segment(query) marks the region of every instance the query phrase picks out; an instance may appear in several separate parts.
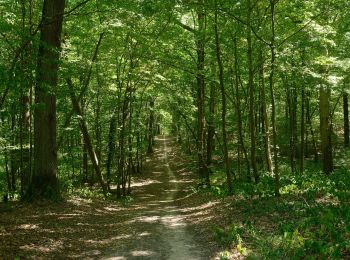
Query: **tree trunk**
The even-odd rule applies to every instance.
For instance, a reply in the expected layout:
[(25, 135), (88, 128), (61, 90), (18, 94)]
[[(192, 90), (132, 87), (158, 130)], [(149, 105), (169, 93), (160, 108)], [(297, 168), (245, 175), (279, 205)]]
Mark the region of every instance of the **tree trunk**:
[(275, 60), (276, 59), (275, 42), (275, 0), (270, 0), (271, 16), (271, 26), (272, 36), (270, 45), (271, 55), (271, 65), (269, 78), (270, 90), (271, 101), (272, 109), (272, 119), (273, 141), (273, 147), (274, 161), (274, 165), (275, 189), (275, 196), (280, 196), (279, 187), (280, 186), (279, 179), (278, 156), (277, 145), (277, 141), (276, 118), (276, 108), (275, 104), (274, 85)]
[(260, 55), (260, 59), (262, 63), (261, 65), (260, 72), (261, 95), (261, 96), (263, 123), (264, 139), (265, 155), (268, 172), (272, 173), (272, 158), (270, 146), (270, 138), (269, 125), (269, 121), (267, 111), (266, 98), (265, 87), (264, 72), (264, 68), (263, 55), (261, 50)]
[(99, 181), (105, 197), (107, 196), (107, 189), (99, 166), (99, 162), (95, 151), (93, 147), (89, 133), (84, 119), (78, 102), (74, 93), (73, 85), (70, 79), (68, 79), (67, 82), (70, 92), (71, 99), (73, 107), (75, 112), (79, 118), (79, 124), (82, 134), (83, 134), (84, 142), (86, 145), (87, 150), (91, 161), (93, 165), (95, 173), (96, 174)]
[(198, 126), (197, 131), (197, 145), (198, 163), (198, 167), (199, 177), (203, 183), (210, 186), (209, 174), (205, 159), (205, 141), (204, 137), (205, 133), (205, 128), (204, 124), (205, 120), (204, 111), (205, 85), (204, 66), (205, 68), (205, 19), (204, 0), (198, 0), (197, 14), (198, 22), (198, 31), (196, 37), (197, 59), (197, 105), (197, 122)]
[(232, 192), (232, 179), (230, 169), (230, 164), (228, 154), (227, 140), (226, 125), (226, 97), (225, 93), (223, 64), (222, 65), (221, 55), (220, 42), (218, 30), (217, 7), (217, 1), (215, 0), (216, 9), (215, 12), (215, 20), (214, 25), (215, 33), (216, 53), (217, 61), (219, 69), (219, 78), (220, 86), (222, 101), (222, 114), (221, 118), (222, 128), (223, 148), (224, 156), (224, 160), (228, 190), (229, 194), (233, 193)]
[(301, 122), (300, 129), (301, 133), (300, 148), (300, 171), (301, 175), (304, 171), (305, 153), (305, 93), (304, 86), (300, 86), (302, 87), (301, 96)]
[(96, 150), (96, 154), (99, 161), (101, 161), (102, 138), (101, 118), (101, 106), (102, 104), (100, 94), (101, 96), (101, 91), (102, 85), (100, 77), (98, 65), (97, 67), (97, 74), (96, 72), (97, 82), (98, 88), (96, 92), (96, 100), (95, 119), (95, 126)]
[[(215, 113), (216, 93), (216, 83), (212, 82), (210, 85), (209, 109), (209, 114), (207, 124), (208, 124), (207, 143), (207, 165), (209, 170), (211, 168), (210, 167), (212, 163), (212, 154), (214, 150), (214, 144), (215, 128), (214, 121)], [(215, 73), (215, 69), (213, 67), (213, 74)]]
[[(124, 93), (123, 108), (122, 106), (121, 117), (119, 140), (119, 159), (118, 166), (117, 187), (117, 197), (121, 197), (121, 195), (126, 196), (126, 187), (125, 160), (125, 147), (126, 125), (126, 121), (127, 119), (130, 101), (131, 89), (130, 85), (128, 83)], [(122, 195), (121, 192), (121, 188), (122, 190)]]
[(116, 116), (117, 110), (118, 109), (114, 109), (112, 116), (110, 120), (109, 126), (108, 143), (108, 151), (107, 156), (106, 169), (107, 183), (109, 187), (109, 185), (111, 181), (111, 168), (113, 164), (113, 160), (115, 153), (116, 145), (115, 140), (116, 132), (117, 114)]
[(331, 130), (330, 113), (330, 106), (329, 102), (330, 98), (330, 88), (323, 86), (321, 86), (320, 91), (320, 123), (321, 143), (321, 147), (323, 162), (323, 172), (326, 174), (330, 174), (333, 170), (333, 156), (332, 149), (331, 134), (332, 128)]
[(288, 79), (286, 79), (285, 82), (286, 86), (288, 110), (289, 126), (288, 130), (289, 134), (290, 148), (290, 164), (292, 173), (296, 173), (296, 140), (297, 130), (296, 132), (297, 124), (297, 113), (296, 109), (297, 95), (296, 90), (294, 85), (293, 87), (293, 82), (289, 84), (290, 83), (287, 83)]
[(148, 154), (152, 154), (153, 152), (153, 137), (154, 129), (153, 131), (154, 125), (154, 102), (152, 99), (150, 102), (150, 110), (148, 132), (148, 147), (147, 152)]
[(255, 109), (254, 102), (255, 104), (254, 95), (254, 81), (253, 83), (254, 78), (252, 48), (251, 24), (251, 19), (252, 9), (251, 2), (252, 1), (248, 0), (248, 16), (247, 20), (248, 24), (247, 31), (247, 45), (248, 45), (247, 49), (248, 71), (248, 80), (249, 102), (249, 126), (251, 146), (250, 153), (251, 166), (253, 171), (253, 175), (256, 183), (259, 181), (259, 177), (257, 168), (256, 159), (256, 136), (255, 119), (254, 117), (255, 113)]
[(349, 115), (348, 94), (345, 90), (343, 93), (343, 112), (344, 130), (344, 145), (345, 147), (349, 147)]
[(42, 20), (40, 31), (40, 42), (38, 54), (37, 79), (35, 93), (35, 102), (36, 106), (34, 114), (34, 170), (30, 186), (27, 195), (28, 198), (40, 197), (51, 198), (57, 198), (59, 195), (59, 188), (57, 176), (57, 159), (56, 136), (56, 90), (58, 78), (58, 73), (60, 41), (65, 3), (65, 0), (45, 0), (43, 5)]
[[(88, 69), (86, 78), (82, 81), (82, 86), (79, 94), (77, 97), (77, 102), (79, 103), (84, 96), (89, 86), (91, 78), (93, 66), (96, 61), (98, 57), (98, 55), (99, 49), (103, 39), (104, 33), (100, 33), (98, 41), (94, 50), (93, 56), (91, 60), (90, 65)], [(67, 128), (70, 124), (70, 122), (71, 118), (74, 113), (74, 112), (73, 108), (69, 113), (66, 114), (66, 117), (63, 126), (63, 128)], [(58, 150), (62, 142), (64, 135), (61, 135), (58, 139), (57, 146)]]
[(313, 128), (311, 119), (310, 106), (310, 93), (308, 90), (307, 94), (306, 103), (306, 120), (307, 124), (309, 127), (310, 132), (312, 140), (312, 143), (314, 155), (314, 161), (317, 162), (318, 160), (318, 153), (315, 136)]
[(247, 180), (251, 182), (250, 168), (250, 164), (246, 147), (245, 147), (243, 135), (242, 116), (242, 112), (241, 99), (239, 89), (239, 74), (238, 61), (237, 44), (237, 40), (235, 37), (234, 42), (234, 46), (235, 66), (235, 88), (236, 96), (235, 94), (236, 100), (236, 104), (237, 124), (238, 131), (239, 137), (239, 147), (243, 152), (246, 164), (247, 170)]
[[(26, 148), (29, 143), (30, 123), (31, 118), (30, 109), (30, 99), (29, 94), (32, 87), (32, 74), (30, 70), (31, 65), (30, 62), (32, 58), (32, 46), (30, 42), (25, 49), (21, 56), (21, 76), (22, 74), (20, 89), (21, 94), (20, 98), (21, 110), (21, 116), (19, 124), (20, 128), (19, 138), (20, 144), (20, 165), (21, 187), (21, 197), (25, 196), (24, 195), (25, 191), (28, 187), (30, 175), (30, 149)], [(22, 25), (23, 35), (31, 34), (32, 18), (32, 4), (29, 0), (29, 5), (28, 9), (27, 9), (25, 0), (21, 0), (22, 18)], [(23, 36), (22, 42), (23, 45), (28, 40)], [(28, 20), (28, 25), (26, 21), (26, 20)]]

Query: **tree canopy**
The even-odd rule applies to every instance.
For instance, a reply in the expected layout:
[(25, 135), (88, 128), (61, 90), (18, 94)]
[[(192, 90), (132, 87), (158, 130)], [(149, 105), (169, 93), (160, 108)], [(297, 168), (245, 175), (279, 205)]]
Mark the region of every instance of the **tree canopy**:
[[(214, 191), (218, 189), (226, 196), (237, 195), (237, 190), (248, 185), (255, 195), (283, 196), (297, 178), (332, 178), (349, 179), (349, 111), (348, 104), (350, 77), (350, 2), (343, 0), (241, 0), (230, 1), (222, 0), (123, 0), (119, 1), (99, 0), (2, 0), (0, 4), (0, 150), (0, 191), (5, 199), (33, 201), (44, 199), (59, 200), (83, 190), (88, 186), (106, 199), (113, 197), (124, 198), (132, 195), (133, 177), (143, 174), (143, 166), (154, 151), (155, 138), (161, 134), (173, 136), (191, 162), (198, 177), (196, 189)], [(342, 246), (339, 254), (349, 255), (349, 244)]]

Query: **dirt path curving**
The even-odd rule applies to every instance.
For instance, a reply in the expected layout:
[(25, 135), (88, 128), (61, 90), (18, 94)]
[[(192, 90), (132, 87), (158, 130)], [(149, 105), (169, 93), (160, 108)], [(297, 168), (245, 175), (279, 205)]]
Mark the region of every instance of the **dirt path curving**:
[(179, 181), (176, 172), (174, 173), (170, 165), (176, 163), (175, 158), (171, 154), (173, 153), (171, 145), (169, 146), (171, 139), (164, 137), (157, 138), (154, 156), (147, 164), (147, 174), (150, 178), (142, 183), (133, 183), (140, 188), (135, 188), (135, 193), (136, 200), (130, 211), (130, 221), (126, 224), (130, 225), (135, 236), (142, 236), (142, 239), (131, 240), (123, 245), (124, 249), (117, 249), (104, 259), (172, 259), (176, 260), (199, 259), (208, 259), (207, 255), (203, 247), (197, 244), (193, 237), (186, 228), (186, 224), (178, 206), (174, 202), (176, 195), (180, 192), (179, 187)]
[[(172, 259), (177, 260), (210, 259), (210, 248), (204, 241), (202, 235), (193, 236), (193, 228), (198, 226), (198, 222), (187, 225), (185, 220), (191, 215), (202, 220), (207, 218), (198, 213), (203, 213), (202, 204), (192, 200), (191, 189), (195, 176), (187, 169), (186, 163), (179, 151), (174, 144), (174, 140), (169, 137), (158, 137), (156, 141), (155, 152), (146, 162), (142, 174), (133, 178), (132, 191), (132, 201), (123, 206), (118, 202), (94, 199), (72, 198), (63, 203), (42, 202), (34, 204), (28, 204), (17, 202), (12, 202), (5, 205), (0, 203), (0, 259), (128, 259)], [(185, 205), (190, 202), (190, 206)]]
[[(158, 137), (156, 141), (155, 151), (145, 164), (142, 174), (134, 176), (132, 186), (132, 201), (123, 206), (118, 202), (73, 197), (62, 203), (56, 203), (42, 202), (34, 204), (28, 204), (17, 202), (12, 202), (5, 205), (0, 203), (0, 259), (146, 259), (172, 259), (176, 260), (209, 259), (211, 254), (207, 244), (203, 245), (203, 235), (193, 236), (193, 228), (199, 225), (193, 222), (187, 226), (185, 219), (190, 215), (204, 220), (199, 213), (204, 213), (200, 203), (194, 205), (191, 195), (191, 186), (195, 178), (187, 168), (182, 156), (174, 144), (174, 140), (169, 137)], [(190, 200), (191, 206), (186, 205)]]

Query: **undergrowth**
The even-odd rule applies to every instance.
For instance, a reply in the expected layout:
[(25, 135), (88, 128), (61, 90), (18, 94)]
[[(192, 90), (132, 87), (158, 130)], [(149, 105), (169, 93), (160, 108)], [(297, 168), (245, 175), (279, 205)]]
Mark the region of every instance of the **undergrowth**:
[[(229, 211), (229, 226), (215, 227), (213, 231), (214, 237), (223, 250), (221, 254), (221, 259), (229, 259), (230, 254), (236, 253), (246, 255), (248, 259), (340, 259), (350, 258), (350, 209), (349, 205), (350, 199), (349, 193), (350, 181), (349, 171), (343, 166), (327, 177), (318, 170), (314, 169), (306, 171), (302, 174), (292, 175), (286, 166), (282, 168), (281, 179), (280, 198), (274, 197), (274, 178), (266, 173), (261, 175), (260, 183), (256, 184), (242, 181), (235, 181), (233, 193)], [(224, 198), (228, 196), (224, 175), (219, 168), (212, 176), (212, 187), (205, 189), (220, 198)]]

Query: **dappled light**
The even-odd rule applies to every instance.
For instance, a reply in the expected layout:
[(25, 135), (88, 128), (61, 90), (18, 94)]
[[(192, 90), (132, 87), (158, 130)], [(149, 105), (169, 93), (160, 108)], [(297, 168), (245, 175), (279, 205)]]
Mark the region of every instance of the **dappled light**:
[[(4, 239), (8, 238), (10, 233), (14, 235), (19, 244), (20, 251), (16, 254), (20, 256), (30, 255), (38, 257), (56, 257), (63, 256), (77, 258), (94, 257), (108, 259), (128, 259), (132, 258), (139, 259), (145, 258), (154, 259), (170, 258), (177, 259), (199, 259), (207, 251), (202, 248), (198, 252), (198, 244), (192, 235), (188, 233), (186, 217), (207, 209), (212, 203), (204, 204), (197, 207), (182, 207), (176, 204), (182, 199), (191, 198), (191, 193), (180, 192), (183, 186), (191, 185), (193, 181), (189, 174), (187, 178), (180, 177), (185, 173), (183, 164), (176, 160), (177, 155), (173, 153), (172, 139), (162, 137), (156, 139), (158, 145), (150, 162), (145, 165), (147, 176), (134, 176), (132, 180), (133, 194), (133, 202), (123, 206), (118, 202), (114, 203), (107, 202), (97, 202), (92, 199), (87, 199), (75, 197), (56, 205), (47, 204), (34, 206), (33, 208), (18, 208), (16, 212), (22, 211), (24, 217), (20, 219), (15, 228), (16, 232), (12, 231), (11, 226), (6, 225), (6, 229), (0, 232)], [(6, 216), (6, 223), (12, 223), (11, 215)], [(83, 247), (85, 252), (80, 252), (79, 247)], [(38, 232), (33, 236), (32, 231)], [(32, 242), (28, 242), (30, 237)]]
[(221, 260), (246, 259), (350, 259), (350, 114), (349, 110), (350, 78), (350, 0), (213, 0), (124, 0), (0, 0), (0, 259), (61, 259), (186, 260), (209, 259)]

